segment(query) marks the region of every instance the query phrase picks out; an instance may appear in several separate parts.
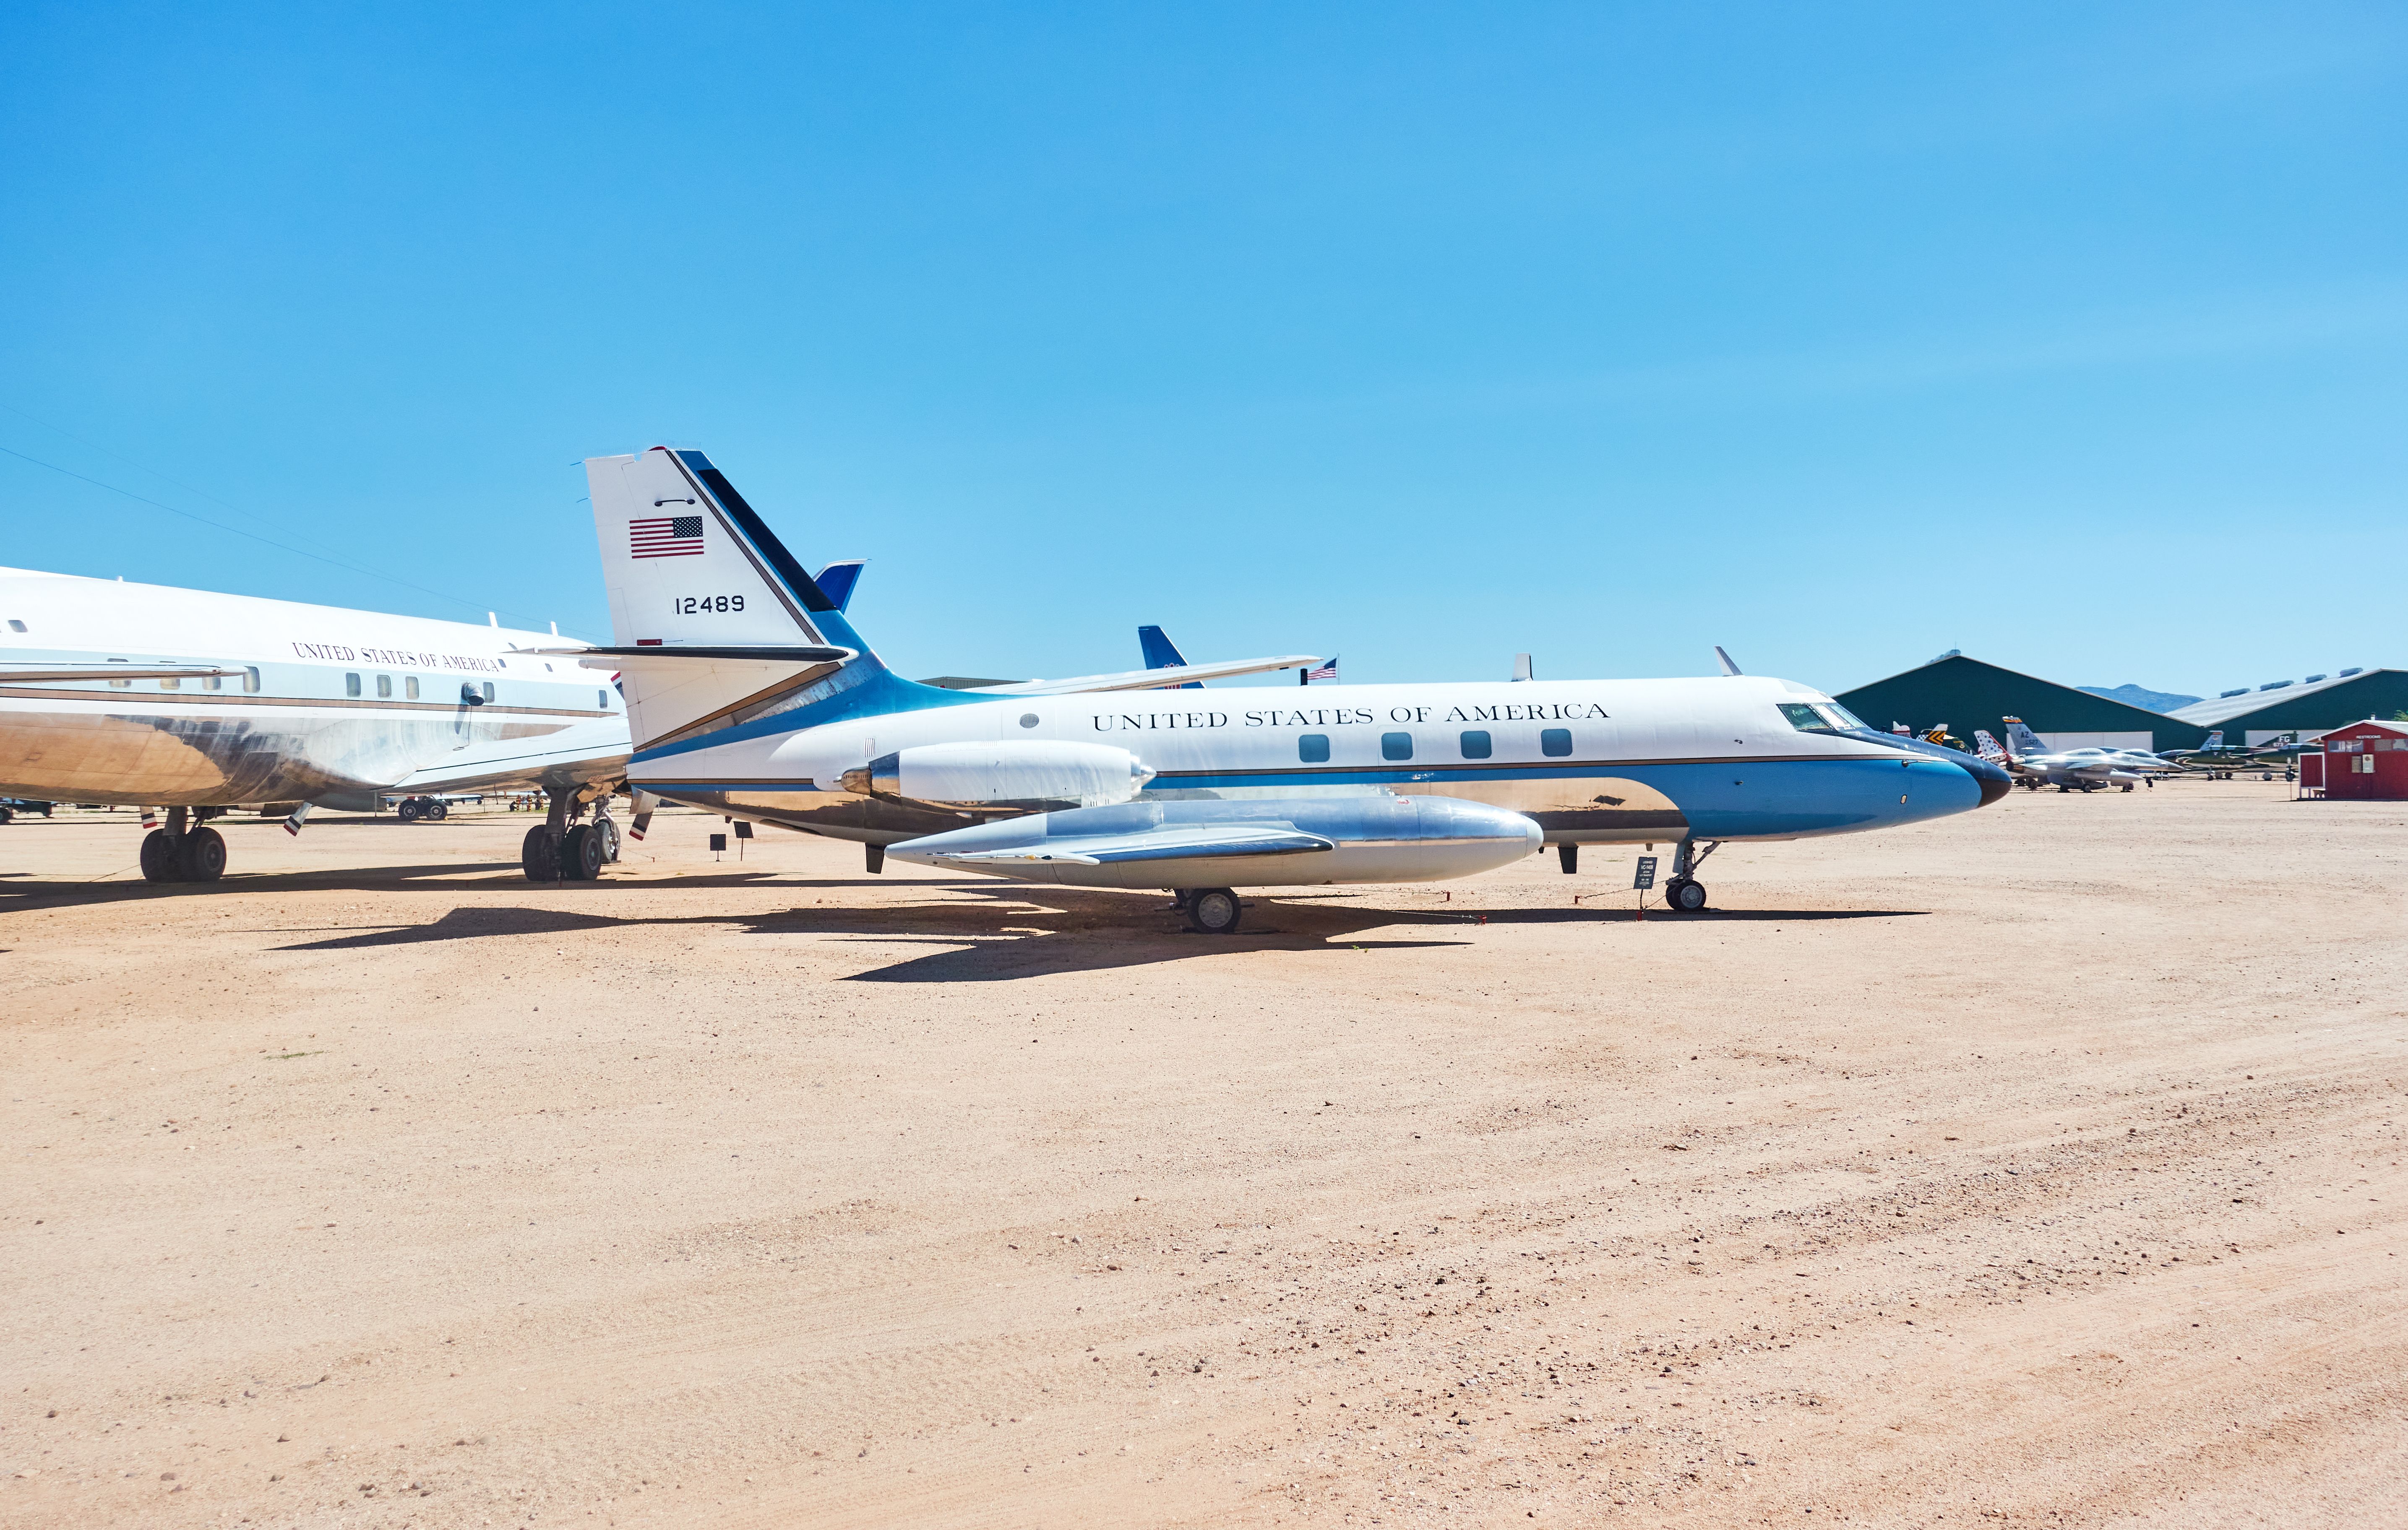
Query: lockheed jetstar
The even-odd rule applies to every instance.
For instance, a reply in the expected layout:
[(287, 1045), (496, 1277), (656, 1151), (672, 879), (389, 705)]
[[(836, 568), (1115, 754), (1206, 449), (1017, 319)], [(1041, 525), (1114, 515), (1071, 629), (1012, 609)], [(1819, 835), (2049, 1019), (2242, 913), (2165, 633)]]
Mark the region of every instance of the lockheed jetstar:
[(1705, 907), (1696, 867), (1718, 844), (1865, 831), (1925, 821), (1993, 802), (2009, 791), (2007, 773), (1976, 759), (1876, 734), (1823, 693), (1793, 681), (1730, 673), (1709, 679), (1316, 686), (1303, 691), (1185, 691), (1124, 697), (1111, 693), (1308, 662), (1292, 658), (1013, 685), (1008, 694), (936, 689), (894, 675), (718, 467), (700, 451), (661, 449), (586, 462), (615, 645), (566, 656), (623, 671), (634, 746), (628, 779), (645, 794), (727, 816), (862, 843), (872, 872), (887, 855), (947, 869), (1066, 885), (1167, 890), (1205, 932), (1234, 931), (1241, 915), (1234, 888), (1442, 880), (1500, 867), (1553, 844), (1571, 872), (1581, 845), (1668, 842), (1676, 847), (1666, 901), (1683, 912)]

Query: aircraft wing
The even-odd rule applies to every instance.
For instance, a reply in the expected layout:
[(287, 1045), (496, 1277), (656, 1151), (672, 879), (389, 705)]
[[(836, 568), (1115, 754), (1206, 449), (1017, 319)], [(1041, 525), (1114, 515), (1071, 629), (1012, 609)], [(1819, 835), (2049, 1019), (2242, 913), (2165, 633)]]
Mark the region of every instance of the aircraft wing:
[(967, 693), (1005, 696), (1032, 696), (1121, 691), (1175, 688), (1205, 679), (1313, 666), (1323, 662), (1316, 656), (1291, 655), (1161, 667), (1052, 680), (1042, 679), (972, 688)]
[[(1057, 861), (1083, 865), (1294, 854), (1336, 849), (1335, 841), (1278, 823), (1188, 825), (1128, 834), (1049, 838), (1040, 844), (1013, 849), (924, 854), (927, 862), (972, 865), (985, 863)], [(890, 852), (907, 859), (917, 859), (908, 842), (890, 847)]]
[(0, 665), (0, 683), (22, 683), (40, 681), (64, 681), (100, 679), (112, 679), (227, 677), (241, 674), (242, 670), (208, 665), (142, 665), (98, 663), (27, 665)]

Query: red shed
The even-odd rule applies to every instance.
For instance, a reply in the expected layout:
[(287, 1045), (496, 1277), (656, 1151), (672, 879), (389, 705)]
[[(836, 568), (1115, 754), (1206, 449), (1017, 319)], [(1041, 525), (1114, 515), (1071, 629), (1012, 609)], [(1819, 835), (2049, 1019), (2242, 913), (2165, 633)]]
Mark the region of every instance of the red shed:
[(2408, 722), (2366, 721), (2339, 727), (2318, 736), (2324, 753), (2300, 755), (2300, 785), (2303, 790), (2318, 789), (2329, 799), (2408, 800)]

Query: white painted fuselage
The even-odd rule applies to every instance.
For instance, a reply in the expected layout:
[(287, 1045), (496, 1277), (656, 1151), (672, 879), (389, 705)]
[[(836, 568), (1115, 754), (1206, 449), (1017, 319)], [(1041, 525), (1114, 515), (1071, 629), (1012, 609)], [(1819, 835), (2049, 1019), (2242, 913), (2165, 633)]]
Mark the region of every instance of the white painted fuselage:
[[(617, 779), (629, 752), (624, 707), (608, 676), (526, 651), (565, 646), (556, 635), (181, 589), (10, 569), (0, 570), (0, 795), (143, 806), (225, 807), (305, 802), (369, 808), (382, 794), (457, 791), (516, 784), (566, 787)], [(111, 663), (222, 667), (223, 676), (11, 682), (7, 667)]]

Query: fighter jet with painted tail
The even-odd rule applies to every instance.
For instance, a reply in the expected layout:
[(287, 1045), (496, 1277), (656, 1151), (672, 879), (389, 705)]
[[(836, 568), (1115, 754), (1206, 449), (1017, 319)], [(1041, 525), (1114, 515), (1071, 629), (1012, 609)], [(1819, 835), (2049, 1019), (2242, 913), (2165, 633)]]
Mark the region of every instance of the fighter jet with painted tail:
[(1998, 747), (2003, 765), (2028, 785), (2055, 785), (2061, 791), (2092, 791), (2114, 785), (2128, 793), (2136, 784), (2153, 785), (2159, 777), (2185, 774), (2185, 768), (2146, 751), (2092, 747), (2053, 751), (2019, 717), (2001, 718), (2011, 742), (2001, 748), (1984, 732), (1977, 731), (1977, 737)]

